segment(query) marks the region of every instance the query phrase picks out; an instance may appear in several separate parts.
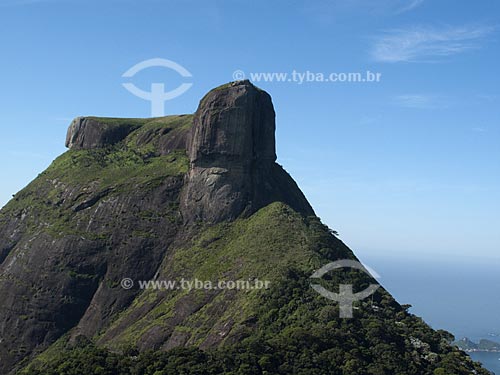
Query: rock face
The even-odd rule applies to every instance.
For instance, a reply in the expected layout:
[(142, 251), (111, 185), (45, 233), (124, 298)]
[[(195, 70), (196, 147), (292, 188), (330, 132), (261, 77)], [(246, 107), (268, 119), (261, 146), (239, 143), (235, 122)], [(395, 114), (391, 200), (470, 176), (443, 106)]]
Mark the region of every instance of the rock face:
[(195, 115), (189, 149), (190, 160), (193, 165), (201, 167), (216, 165), (224, 166), (239, 165), (247, 167), (255, 163), (272, 163), (276, 162), (275, 143), (275, 114), (270, 95), (257, 88), (247, 80), (231, 83), (212, 90), (202, 99)]
[(119, 142), (138, 127), (137, 125), (120, 123), (105, 123), (99, 122), (96, 118), (78, 117), (69, 126), (66, 139), (66, 147), (73, 149), (90, 149), (103, 147), (113, 145)]
[(182, 198), (182, 212), (188, 223), (199, 220), (213, 223), (233, 219), (243, 214), (248, 216), (273, 201), (282, 201), (306, 215), (314, 215), (313, 210), (292, 179), (276, 164), (275, 139), (275, 113), (270, 96), (247, 81), (234, 82), (213, 90), (202, 99), (194, 117), (194, 123), (188, 143), (188, 153), (190, 160), (190, 170), (187, 177), (187, 182)]

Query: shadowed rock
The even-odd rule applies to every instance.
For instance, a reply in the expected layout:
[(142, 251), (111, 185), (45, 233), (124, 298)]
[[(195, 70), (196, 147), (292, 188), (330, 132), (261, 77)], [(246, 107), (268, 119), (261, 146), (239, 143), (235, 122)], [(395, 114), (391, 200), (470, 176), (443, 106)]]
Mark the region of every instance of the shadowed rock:
[(134, 125), (121, 123), (103, 123), (93, 118), (83, 117), (78, 117), (72, 121), (68, 129), (65, 146), (71, 149), (88, 149), (99, 148), (115, 144), (119, 142), (138, 127), (138, 125)]

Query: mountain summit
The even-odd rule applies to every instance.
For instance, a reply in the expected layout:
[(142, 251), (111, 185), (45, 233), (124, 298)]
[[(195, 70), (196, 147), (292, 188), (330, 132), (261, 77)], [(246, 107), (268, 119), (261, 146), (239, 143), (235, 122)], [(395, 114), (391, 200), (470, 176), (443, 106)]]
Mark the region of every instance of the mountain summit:
[(247, 81), (237, 81), (209, 92), (201, 101), (193, 120), (193, 128), (188, 136), (187, 151), (190, 161), (190, 169), (188, 173), (186, 188), (181, 201), (181, 207), (185, 221), (202, 220), (208, 222), (217, 222), (227, 220), (233, 220), (243, 214), (247, 216), (275, 201), (284, 202), (299, 212), (308, 215), (314, 214), (313, 210), (294, 182), (284, 170), (276, 164), (275, 139), (275, 114), (270, 96)]
[[(332, 261), (356, 258), (349, 248), (321, 222), (294, 181), (276, 161), (275, 142), (275, 114), (270, 96), (247, 81), (237, 81), (213, 89), (202, 99), (195, 114), (146, 119), (81, 117), (74, 120), (67, 131), (66, 146), (70, 148), (0, 210), (0, 374), (53, 374), (367, 374), (488, 374), (462, 352), (450, 345), (453, 338), (445, 331), (435, 331), (399, 305), (382, 287), (369, 299), (355, 303), (353, 319), (340, 319), (338, 305), (315, 292), (309, 280), (313, 272)], [(355, 270), (342, 269), (331, 273), (321, 281), (332, 291), (341, 284), (351, 284), (357, 292), (376, 282), (370, 276)], [(243, 281), (255, 286), (265, 282), (268, 288), (223, 288), (206, 286), (221, 280), (227, 282)], [(187, 282), (167, 289), (166, 281)]]

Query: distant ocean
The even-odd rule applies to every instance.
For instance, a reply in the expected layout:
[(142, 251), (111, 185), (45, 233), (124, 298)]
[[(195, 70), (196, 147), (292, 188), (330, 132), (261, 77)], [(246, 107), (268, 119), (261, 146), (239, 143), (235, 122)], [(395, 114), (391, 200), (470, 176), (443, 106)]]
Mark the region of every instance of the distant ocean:
[(500, 374), (500, 353), (474, 352), (476, 353), (471, 353), (471, 356), (474, 360), (482, 363), (484, 367), (491, 371), (492, 371), (496, 374)]
[[(476, 342), (483, 338), (500, 342), (500, 259), (486, 260), (482, 259), (450, 257), (446, 259), (433, 259), (428, 256), (417, 259), (406, 257), (402, 254), (382, 256), (368, 252), (358, 251), (356, 253), (362, 262), (374, 269), (381, 276), (380, 283), (402, 304), (412, 304), (411, 312), (421, 317), (435, 329), (444, 329), (454, 334), (457, 339), (467, 337)], [(472, 358), (483, 363), (484, 367), (498, 375), (500, 375), (500, 353), (471, 353)]]

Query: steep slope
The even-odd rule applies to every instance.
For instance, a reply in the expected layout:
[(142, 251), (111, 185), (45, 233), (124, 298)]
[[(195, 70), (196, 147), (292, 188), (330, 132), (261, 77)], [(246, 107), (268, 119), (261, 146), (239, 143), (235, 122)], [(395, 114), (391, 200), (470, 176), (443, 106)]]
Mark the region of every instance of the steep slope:
[(161, 143), (161, 138), (148, 142), (148, 134), (156, 134), (171, 129), (171, 133), (185, 131), (192, 121), (191, 116), (154, 120), (144, 124), (128, 141), (134, 144), (134, 148), (127, 147), (125, 142), (97, 149), (71, 150), (60, 157), (42, 174), (14, 197), (0, 213), (0, 251), (2, 255), (0, 269), (0, 338), (0, 373), (4, 374), (6, 370), (35, 349), (45, 347), (79, 323), (89, 332), (99, 330), (117, 312), (128, 306), (134, 296), (116, 288), (123, 274), (147, 278), (152, 277), (162, 260), (166, 249), (170, 246), (182, 221), (178, 208), (178, 199), (188, 167), (188, 159), (183, 152), (162, 152), (156, 142)]
[[(245, 80), (215, 88), (202, 99), (196, 114), (152, 119), (130, 119), (76, 118), (69, 127), (66, 144), (70, 149), (0, 210), (0, 375), (16, 371), (26, 366), (25, 373), (56, 374), (69, 373), (149, 374), (182, 373), (427, 374), (487, 373), (461, 352), (449, 345), (449, 334), (434, 331), (396, 303), (388, 293), (381, 288), (369, 299), (355, 304), (354, 319), (340, 319), (338, 305), (314, 292), (308, 277), (319, 267), (338, 259), (356, 259), (352, 252), (322, 224), (291, 177), (276, 163), (274, 111), (270, 96)], [(268, 281), (268, 289), (200, 288), (139, 288), (140, 280), (201, 281)], [(321, 281), (332, 291), (349, 282), (359, 291), (375, 281), (361, 271), (338, 270)], [(123, 284), (124, 279), (135, 284)]]

